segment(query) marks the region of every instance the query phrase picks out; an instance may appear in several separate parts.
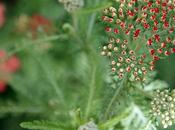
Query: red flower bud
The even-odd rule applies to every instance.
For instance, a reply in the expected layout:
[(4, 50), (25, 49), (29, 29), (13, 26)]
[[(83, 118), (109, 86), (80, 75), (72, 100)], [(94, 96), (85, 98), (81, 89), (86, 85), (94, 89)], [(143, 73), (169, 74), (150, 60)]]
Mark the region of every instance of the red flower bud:
[(159, 60), (159, 57), (157, 56), (153, 56), (153, 58), (155, 61)]
[(169, 26), (169, 24), (166, 20), (164, 23), (164, 28), (168, 28)]
[(153, 42), (152, 43), (152, 39), (148, 39), (147, 44), (149, 46), (151, 46)]
[(169, 56), (171, 53), (168, 51), (166, 51), (163, 53), (167, 56)]
[(157, 26), (158, 25), (158, 21), (154, 21), (154, 26)]
[(160, 48), (156, 51), (161, 54), (162, 52), (163, 54), (163, 50)]
[(175, 48), (172, 48), (171, 51), (173, 53), (175, 53)]
[(162, 3), (162, 6), (165, 7), (167, 6), (167, 3), (163, 2), (165, 3)]
[(105, 27), (105, 31), (107, 32), (111, 32), (112, 29), (109, 27)]
[(134, 37), (138, 37), (141, 31), (142, 30), (138, 29), (134, 32)]
[(120, 33), (119, 32), (119, 31), (116, 27), (114, 30), (115, 35), (116, 34)]
[(158, 42), (160, 41), (160, 36), (157, 34), (155, 35), (154, 36), (154, 37), (157, 43)]
[(155, 25), (153, 28), (153, 31), (157, 31), (158, 29)]
[(150, 27), (148, 23), (144, 23), (143, 25), (145, 29), (148, 29)]
[(161, 47), (164, 48), (166, 47), (166, 43), (164, 41), (162, 44), (161, 42)]
[(155, 54), (155, 50), (154, 49), (150, 49), (150, 54), (153, 55)]

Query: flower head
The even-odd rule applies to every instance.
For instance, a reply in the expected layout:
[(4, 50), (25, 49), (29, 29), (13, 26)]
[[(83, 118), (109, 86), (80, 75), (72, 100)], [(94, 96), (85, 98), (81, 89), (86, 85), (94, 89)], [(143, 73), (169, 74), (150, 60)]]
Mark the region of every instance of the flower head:
[[(115, 7), (110, 7), (104, 10), (101, 19), (104, 25), (104, 29), (109, 39), (105, 45), (103, 46), (101, 54), (105, 56), (109, 56), (112, 63), (112, 71), (117, 74), (121, 78), (127, 73), (134, 77), (135, 80), (144, 80), (145, 75), (148, 71), (152, 71), (154, 69), (154, 65), (156, 61), (164, 57), (167, 57), (175, 52), (174, 42), (175, 36), (175, 5), (172, 1), (168, 0), (162, 0), (164, 1), (156, 0), (145, 0), (141, 1), (137, 0), (127, 1), (123, 0), (121, 1), (116, 1)], [(131, 55), (130, 52), (134, 52)]]
[(161, 125), (165, 128), (167, 128), (167, 127), (172, 125), (175, 120), (175, 108), (174, 110), (175, 104), (175, 93), (174, 89), (171, 93), (169, 90), (162, 90), (164, 91), (157, 90), (154, 94), (154, 98), (152, 102), (151, 103), (151, 113)]

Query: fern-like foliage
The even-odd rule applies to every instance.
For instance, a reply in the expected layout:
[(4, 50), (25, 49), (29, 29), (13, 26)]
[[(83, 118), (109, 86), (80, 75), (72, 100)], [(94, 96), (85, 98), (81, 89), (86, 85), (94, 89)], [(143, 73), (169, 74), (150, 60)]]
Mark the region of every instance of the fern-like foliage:
[(20, 126), (27, 129), (38, 130), (66, 130), (64, 125), (60, 124), (56, 122), (46, 121), (34, 121), (32, 122), (24, 122), (20, 124)]
[(149, 120), (145, 115), (138, 105), (134, 104), (133, 103), (131, 107), (132, 109), (132, 110), (129, 115), (128, 117), (123, 120), (122, 121), (122, 125), (124, 126), (124, 130), (132, 130), (130, 129), (137, 130), (157, 130), (155, 126), (149, 122)]

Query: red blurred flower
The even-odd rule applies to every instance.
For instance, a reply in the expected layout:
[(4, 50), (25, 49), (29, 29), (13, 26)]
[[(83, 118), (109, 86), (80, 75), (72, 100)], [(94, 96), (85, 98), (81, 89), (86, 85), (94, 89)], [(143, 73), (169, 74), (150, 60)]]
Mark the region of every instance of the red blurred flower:
[(1, 93), (5, 92), (6, 88), (6, 85), (9, 79), (9, 76), (15, 72), (20, 68), (20, 61), (16, 56), (12, 56), (8, 58), (6, 52), (4, 50), (0, 50), (0, 93)]
[(4, 25), (5, 21), (5, 7), (3, 3), (0, 3), (0, 27), (2, 27)]
[(30, 24), (29, 22), (30, 26), (29, 24), (31, 30), (34, 37), (36, 37), (38, 29), (41, 28), (42, 28), (44, 32), (48, 33), (49, 31), (53, 29), (53, 27), (52, 22), (48, 19), (41, 15), (33, 15), (30, 20)]
[(6, 83), (5, 82), (0, 80), (0, 93), (4, 93), (6, 90)]

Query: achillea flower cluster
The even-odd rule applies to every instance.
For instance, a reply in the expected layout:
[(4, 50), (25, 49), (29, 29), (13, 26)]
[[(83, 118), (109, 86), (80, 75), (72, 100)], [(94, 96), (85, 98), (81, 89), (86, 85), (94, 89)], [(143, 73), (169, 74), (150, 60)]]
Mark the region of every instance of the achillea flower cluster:
[(154, 95), (155, 95), (155, 96), (152, 102), (151, 103), (152, 111), (151, 109), (151, 113), (156, 119), (158, 123), (159, 121), (161, 125), (165, 128), (167, 128), (169, 126), (173, 125), (173, 124), (175, 120), (175, 91), (170, 92), (169, 90), (162, 90), (164, 91), (157, 90)]
[(175, 46), (174, 48), (175, 42), (175, 1), (169, 0), (128, 0), (130, 1), (122, 0), (116, 0), (115, 7), (111, 7), (104, 9), (101, 19), (104, 25), (104, 29), (107, 34), (110, 40), (103, 46), (101, 54), (110, 57), (112, 69), (112, 72), (117, 73), (118, 77), (121, 78), (127, 73), (129, 73), (131, 77), (134, 77), (134, 80), (145, 80), (145, 76), (148, 71), (154, 70), (154, 66), (156, 61), (160, 59), (175, 53)]
[(64, 4), (64, 8), (69, 12), (75, 11), (80, 8), (84, 6), (84, 0), (58, 0), (59, 2)]
[(7, 56), (6, 52), (2, 50), (0, 50), (0, 93), (2, 93), (6, 91), (6, 86), (9, 80), (11, 74), (12, 74), (17, 71), (20, 67), (20, 63), (19, 59), (15, 56), (12, 56), (7, 59), (5, 59)]

